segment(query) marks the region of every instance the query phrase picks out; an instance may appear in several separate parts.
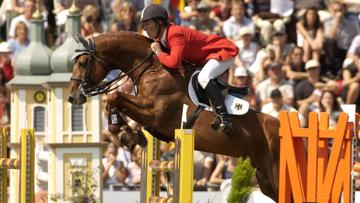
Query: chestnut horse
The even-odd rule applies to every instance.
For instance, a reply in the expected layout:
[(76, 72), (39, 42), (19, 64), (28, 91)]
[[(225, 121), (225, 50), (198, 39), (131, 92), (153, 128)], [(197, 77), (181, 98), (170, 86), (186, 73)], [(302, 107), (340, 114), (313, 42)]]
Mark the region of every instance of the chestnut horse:
[[(77, 50), (71, 80), (69, 86), (70, 93), (69, 102), (80, 105), (86, 102), (86, 97), (104, 92), (104, 85), (97, 86), (111, 70), (118, 69), (127, 74), (134, 82), (137, 88), (136, 96), (117, 92), (108, 95), (108, 105), (115, 106), (122, 112), (143, 126), (151, 128), (173, 140), (174, 129), (180, 128), (183, 104), (189, 105), (188, 114), (189, 117), (196, 107), (190, 100), (187, 92), (190, 73), (183, 69), (175, 70), (164, 68), (153, 54), (150, 48), (151, 40), (138, 34), (126, 32), (106, 34), (87, 40), (82, 38), (78, 39), (83, 50)], [(201, 112), (193, 124), (195, 131), (195, 149), (203, 151), (237, 157), (249, 157), (253, 166), (257, 169), (256, 175), (261, 191), (277, 202), (279, 162), (279, 141), (278, 130), (280, 125), (278, 120), (270, 116), (250, 109), (244, 116), (232, 116), (235, 131), (232, 136), (219, 136), (209, 126), (214, 117), (213, 113), (206, 111)]]

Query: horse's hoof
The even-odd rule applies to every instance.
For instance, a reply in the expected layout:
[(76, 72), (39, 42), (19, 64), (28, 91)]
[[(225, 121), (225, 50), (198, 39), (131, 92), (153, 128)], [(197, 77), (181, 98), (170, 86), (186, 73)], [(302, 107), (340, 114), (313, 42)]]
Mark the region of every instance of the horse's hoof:
[(145, 136), (142, 131), (138, 130), (136, 131), (134, 131), (134, 136), (136, 136), (136, 143), (142, 147), (143, 148), (145, 148), (147, 144), (147, 140)]

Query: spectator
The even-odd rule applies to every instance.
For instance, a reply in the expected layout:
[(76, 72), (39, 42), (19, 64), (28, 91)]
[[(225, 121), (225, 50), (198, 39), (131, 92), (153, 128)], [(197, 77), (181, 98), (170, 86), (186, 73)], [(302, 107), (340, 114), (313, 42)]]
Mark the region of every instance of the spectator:
[(137, 19), (139, 19), (139, 17), (141, 14), (141, 12), (144, 7), (144, 2), (146, 1), (140, 0), (129, 0), (129, 4), (130, 2), (135, 8), (136, 13), (137, 11), (136, 16), (138, 16)]
[(236, 87), (244, 87), (248, 86), (250, 80), (249, 79), (248, 80), (249, 76), (247, 69), (243, 67), (237, 67), (232, 71), (234, 76), (234, 77), (232, 81), (228, 83)]
[(0, 66), (3, 77), (3, 82), (2, 80), (1, 84), (4, 84), (9, 81), (14, 77), (14, 70), (11, 61), (11, 56), (12, 50), (10, 46), (7, 42), (1, 42), (0, 45)]
[(292, 50), (287, 58), (287, 62), (283, 67), (286, 77), (293, 86), (295, 88), (298, 83), (303, 80), (307, 78), (307, 74), (305, 70), (305, 64), (303, 60), (304, 51), (301, 47), (295, 46)]
[(197, 10), (197, 6), (200, 2), (200, 0), (187, 0), (188, 6), (185, 7), (183, 11), (180, 12), (181, 25), (184, 26), (188, 26), (190, 25), (192, 20), (195, 20), (198, 13)]
[(92, 35), (97, 35), (103, 32), (103, 29), (99, 21), (99, 16), (100, 14), (96, 6), (92, 5), (86, 5), (82, 11), (81, 22), (81, 32), (82, 36), (86, 37)]
[(331, 70), (326, 70), (331, 72), (333, 75), (337, 75), (338, 71), (341, 69), (342, 63), (346, 56), (346, 54), (354, 37), (360, 33), (360, 29), (358, 24), (346, 16), (346, 6), (339, 1), (333, 1), (330, 5), (330, 12), (332, 15), (329, 19), (324, 22), (325, 44), (325, 50), (327, 67), (331, 67)]
[(297, 37), (297, 45), (303, 47), (304, 51), (304, 61), (307, 61), (313, 59), (320, 60), (320, 56), (322, 51), (323, 43), (323, 32), (324, 32), (322, 23), (320, 22), (320, 18), (317, 12), (317, 8), (310, 8), (306, 10), (302, 20), (297, 23), (297, 28), (298, 32)]
[(253, 23), (250, 19), (245, 16), (245, 6), (243, 2), (239, 0), (236, 0), (232, 2), (232, 4), (231, 17), (227, 20), (225, 21), (223, 26), (223, 30), (225, 37), (233, 41), (234, 41), (238, 40), (239, 36), (239, 30), (243, 27), (249, 27), (252, 31), (252, 33), (255, 33), (255, 27)]
[(128, 168), (130, 163), (131, 163), (131, 153), (129, 149), (125, 146), (120, 143), (120, 146), (118, 147), (117, 160), (123, 163), (124, 167), (127, 168)]
[(17, 14), (23, 14), (24, 10), (24, 1), (20, 0), (11, 0), (12, 11), (13, 11)]
[(267, 49), (271, 49), (274, 51), (275, 55), (275, 60), (279, 62), (284, 63), (286, 58), (291, 51), (293, 49), (294, 45), (290, 43), (287, 43), (287, 36), (286, 31), (284, 26), (280, 25), (279, 26), (275, 26), (274, 29), (272, 40), (272, 44), (268, 44), (267, 47)]
[(210, 13), (210, 18), (215, 19), (213, 20), (217, 21), (218, 25), (222, 27), (224, 23), (231, 15), (231, 0), (219, 0), (219, 5), (215, 6)]
[(279, 113), (282, 111), (292, 112), (296, 112), (297, 111), (293, 106), (286, 104), (284, 104), (282, 95), (280, 90), (279, 89), (275, 89), (271, 92), (270, 96), (271, 102), (266, 104), (262, 106), (261, 111), (262, 112), (272, 116), (276, 118), (278, 118)]
[(240, 40), (236, 41), (235, 44), (239, 47), (239, 51), (238, 55), (237, 60), (235, 60), (236, 65), (248, 69), (254, 62), (259, 48), (257, 44), (257, 43), (252, 41), (253, 37), (253, 33), (251, 29), (248, 27), (242, 27), (239, 31)]
[(352, 41), (352, 42), (347, 53), (347, 58), (357, 59), (356, 58), (357, 56), (355, 55), (359, 55), (360, 57), (360, 34), (358, 34)]
[(329, 127), (330, 129), (334, 129), (336, 127), (339, 114), (341, 111), (339, 103), (337, 102), (337, 98), (334, 92), (329, 90), (323, 90), (319, 100), (319, 108), (315, 111), (320, 112), (325, 112), (329, 114)]
[(354, 60), (350, 58), (344, 61), (344, 67), (342, 71), (342, 87), (341, 96), (343, 100), (346, 104), (360, 104), (359, 98), (360, 90), (359, 86), (360, 80), (360, 66), (359, 59), (355, 60)]
[(33, 1), (31, 0), (25, 0), (24, 5), (24, 13), (12, 19), (11, 22), (9, 30), (9, 34), (8, 32), (10, 38), (14, 38), (15, 36), (15, 31), (16, 25), (20, 22), (24, 22), (30, 32), (30, 30), (31, 26), (30, 21), (35, 10), (35, 6)]
[(214, 8), (220, 5), (220, 0), (201, 0), (204, 2), (208, 5), (211, 7), (209, 8)]
[[(8, 89), (4, 86), (0, 86), (0, 126), (4, 128), (6, 128), (4, 127), (10, 128), (10, 93)], [(11, 130), (9, 129), (8, 129), (6, 130)]]
[(305, 125), (307, 121), (309, 111), (313, 111), (314, 109), (318, 108), (319, 99), (321, 95), (321, 89), (317, 87), (324, 85), (324, 81), (321, 80), (320, 75), (320, 65), (319, 61), (315, 60), (311, 60), (305, 63), (305, 69), (308, 75), (307, 77), (308, 78), (303, 80), (296, 86), (295, 91), (296, 105), (297, 103), (299, 113), (304, 117), (304, 121), (303, 125)]
[(206, 185), (210, 178), (210, 177), (212, 170), (212, 165), (214, 161), (213, 154), (208, 153), (194, 150), (194, 173), (195, 185), (202, 186)]
[(110, 26), (114, 23), (116, 22), (117, 18), (118, 15), (120, 14), (121, 6), (123, 2), (123, 0), (113, 0), (111, 3), (111, 12), (109, 16), (109, 20)]
[(257, 52), (257, 54), (254, 63), (250, 66), (248, 70), (254, 75), (253, 78), (253, 84), (256, 85), (267, 78), (267, 71), (265, 68), (267, 65), (275, 61), (275, 53), (273, 49), (262, 49)]
[(232, 81), (228, 83), (236, 87), (247, 87), (249, 88), (249, 92), (246, 98), (252, 108), (257, 109), (257, 104), (256, 100), (255, 89), (252, 83), (252, 77), (249, 75), (248, 70), (243, 67), (237, 67), (233, 72), (234, 77)]
[(210, 7), (204, 3), (201, 3), (197, 5), (197, 13), (196, 18), (192, 19), (190, 23), (189, 27), (199, 31), (201, 31), (207, 34), (216, 34), (216, 33), (220, 34), (221, 30), (221, 29), (217, 24), (217, 22), (209, 17)]
[(105, 156), (102, 160), (103, 170), (103, 176), (104, 184), (108, 185), (113, 184), (124, 183), (125, 179), (127, 176), (127, 172), (122, 162), (121, 162), (116, 159), (117, 155), (117, 150), (114, 144), (110, 143), (106, 146)]
[(232, 157), (228, 156), (221, 155), (217, 155), (217, 164), (212, 174), (211, 175), (209, 183), (214, 184), (221, 185), (221, 184), (224, 180), (229, 179), (231, 178), (233, 174), (237, 164), (237, 158)]
[(128, 183), (135, 184), (139, 184), (141, 179), (141, 164), (142, 148), (138, 145), (136, 145), (133, 150), (131, 154), (132, 161), (128, 166), (129, 175), (127, 180), (125, 181)]
[(116, 14), (116, 19), (114, 23), (112, 24), (111, 28), (111, 32), (124, 31), (129, 31), (136, 32), (140, 31), (140, 30), (136, 21), (136, 10), (134, 6), (129, 2), (124, 2), (121, 6), (119, 11), (120, 12)]
[(288, 81), (284, 79), (282, 69), (282, 64), (281, 64), (277, 62), (272, 62), (266, 66), (267, 73), (269, 77), (257, 85), (256, 90), (256, 95), (258, 100), (261, 105), (262, 106), (267, 103), (271, 102), (270, 96), (272, 91), (275, 89), (279, 89), (281, 92), (283, 96), (283, 101), (285, 104), (292, 105), (292, 104), (294, 100), (294, 91), (292, 86)]
[(13, 52), (12, 55), (12, 62), (13, 66), (15, 64), (15, 60), (18, 54), (26, 48), (30, 43), (29, 37), (28, 28), (24, 22), (20, 21), (16, 26), (15, 29), (15, 33), (14, 38), (10, 38), (8, 41), (9, 44)]
[(293, 11), (293, 2), (290, 0), (281, 0), (281, 2), (278, 0), (246, 0), (248, 15), (253, 17), (252, 19), (255, 24), (260, 30), (259, 41), (261, 45), (265, 46), (271, 42), (272, 34), (275, 28), (281, 26), (285, 27), (285, 24), (289, 22), (291, 18), (290, 17)]
[[(55, 7), (57, 11), (58, 9), (59, 5), (60, 6), (66, 9), (68, 9), (72, 6), (73, 0), (57, 0), (53, 3), (55, 3)], [(76, 6), (81, 10), (82, 10), (88, 5), (97, 5), (97, 0), (82, 0), (80, 1), (76, 1)]]

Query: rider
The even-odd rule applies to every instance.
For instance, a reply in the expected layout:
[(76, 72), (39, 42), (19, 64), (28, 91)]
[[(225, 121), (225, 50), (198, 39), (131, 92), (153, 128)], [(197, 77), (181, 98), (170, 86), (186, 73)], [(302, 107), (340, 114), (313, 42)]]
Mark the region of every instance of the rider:
[[(223, 131), (229, 135), (233, 130), (233, 125), (224, 102), (224, 98), (214, 79), (218, 77), (230, 67), (233, 66), (234, 58), (238, 53), (238, 47), (228, 40), (216, 35), (208, 35), (192, 29), (168, 23), (168, 14), (165, 8), (159, 5), (154, 4), (150, 4), (143, 9), (141, 15), (141, 21), (148, 36), (156, 41), (151, 44), (151, 48), (157, 56), (160, 62), (167, 68), (176, 69), (181, 65), (183, 59), (197, 65), (204, 65), (198, 76), (198, 81), (201, 86), (206, 92), (210, 100), (210, 102), (217, 116), (212, 126), (214, 130)], [(162, 51), (161, 45), (170, 51), (167, 53)]]

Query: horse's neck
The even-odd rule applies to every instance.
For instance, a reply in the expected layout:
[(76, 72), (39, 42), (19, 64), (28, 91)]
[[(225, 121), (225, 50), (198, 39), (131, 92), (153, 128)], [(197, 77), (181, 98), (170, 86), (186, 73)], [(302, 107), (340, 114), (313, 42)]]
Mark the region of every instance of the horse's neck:
[[(109, 49), (104, 53), (112, 53), (111, 57), (114, 62), (114, 66), (111, 66), (111, 70), (117, 69), (124, 73), (128, 73), (130, 77), (134, 79), (139, 77), (146, 70), (149, 63), (153, 63), (150, 55), (149, 57), (150, 52), (148, 53), (145, 52), (147, 49), (142, 46), (139, 48), (136, 43), (132, 42), (135, 40), (130, 40), (126, 41), (126, 40), (119, 38), (122, 40), (113, 40), (117, 42), (106, 48)], [(136, 56), (134, 57), (128, 57), (130, 56)], [(126, 44), (126, 46), (123, 45)], [(113, 51), (116, 50), (116, 52)], [(128, 38), (131, 39), (133, 38)]]

